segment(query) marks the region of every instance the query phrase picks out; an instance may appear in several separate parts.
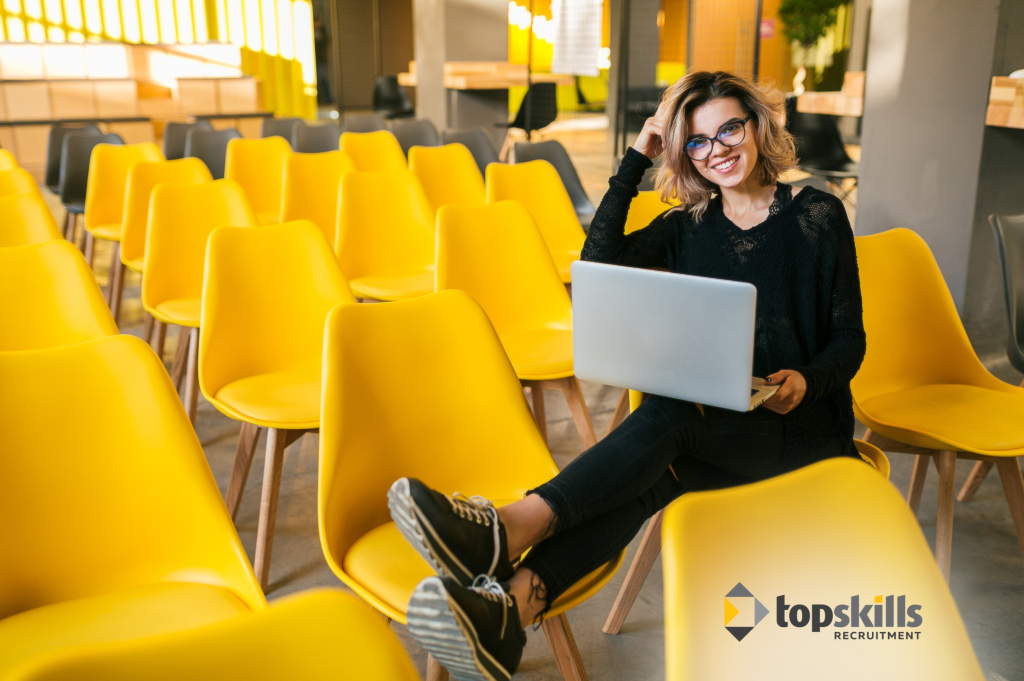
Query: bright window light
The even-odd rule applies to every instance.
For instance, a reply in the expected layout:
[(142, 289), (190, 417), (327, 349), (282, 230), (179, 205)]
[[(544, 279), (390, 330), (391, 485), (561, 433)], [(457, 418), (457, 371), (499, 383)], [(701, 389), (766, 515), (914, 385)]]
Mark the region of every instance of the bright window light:
[(176, 42), (176, 36), (174, 7), (173, 0), (157, 0), (159, 23), (160, 41), (165, 44), (171, 44)]
[(24, 42), (26, 38), (23, 20), (17, 17), (8, 17), (6, 21), (7, 33), (7, 40), (10, 42), (15, 42), (19, 43)]
[(47, 31), (48, 42), (55, 43), (63, 43), (65, 40), (65, 34), (64, 30), (58, 27), (50, 27)]
[(303, 82), (307, 85), (316, 85), (316, 74), (312, 24), (312, 11), (310, 3), (306, 0), (297, 0), (292, 4), (293, 14), (294, 37), (296, 56), (302, 67)]
[(156, 0), (139, 0), (139, 8), (142, 38), (143, 42), (150, 44), (155, 44), (160, 42), (159, 25), (157, 15)]
[(280, 55), (284, 58), (289, 60), (294, 59), (295, 54), (291, 4), (291, 0), (277, 0), (278, 30)]
[(203, 0), (196, 0), (194, 6), (193, 18), (195, 35), (194, 38), (196, 43), (206, 43), (209, 39), (206, 12)]
[(245, 35), (246, 44), (249, 49), (258, 52), (262, 50), (261, 24), (259, 6), (259, 0), (244, 0)]
[(242, 0), (227, 0), (227, 10), (230, 41), (238, 47), (243, 47), (245, 44), (245, 27)]
[(120, 8), (118, 0), (103, 0), (103, 20), (106, 35), (115, 40), (120, 39), (122, 34), (120, 19)]
[(278, 54), (277, 26), (276, 15), (276, 5), (275, 0), (261, 0), (261, 8), (264, 52), (272, 57)]
[(84, 43), (84, 36), (81, 32), (73, 31), (68, 34), (68, 41), (75, 43)]
[(67, 26), (71, 29), (83, 29), (82, 12), (80, 0), (64, 0), (64, 12), (66, 19)]
[(217, 39), (222, 43), (227, 43), (229, 40), (229, 36), (227, 20), (227, 14), (225, 0), (215, 0), (216, 8), (217, 29), (218, 33)]
[(178, 40), (179, 43), (189, 44), (194, 41), (192, 22), (192, 8), (190, 0), (175, 0)]
[(4, 9), (10, 14), (20, 14), (22, 10), (22, 6), (20, 0), (4, 0)]
[(43, 12), (40, 0), (25, 0), (25, 13), (28, 18), (31, 19), (39, 20), (43, 18)]
[(96, 35), (102, 34), (103, 30), (103, 26), (102, 17), (99, 0), (83, 0), (84, 7), (85, 25), (87, 32)]
[(139, 43), (141, 40), (141, 33), (139, 15), (139, 8), (134, 0), (125, 0), (122, 4), (122, 18), (125, 40), (131, 43)]
[(30, 42), (37, 43), (42, 43), (46, 41), (46, 35), (45, 30), (41, 23), (33, 21), (28, 23), (28, 35)]
[(63, 9), (60, 0), (45, 0), (44, 7), (46, 21), (50, 24), (54, 24), (58, 25), (63, 23)]

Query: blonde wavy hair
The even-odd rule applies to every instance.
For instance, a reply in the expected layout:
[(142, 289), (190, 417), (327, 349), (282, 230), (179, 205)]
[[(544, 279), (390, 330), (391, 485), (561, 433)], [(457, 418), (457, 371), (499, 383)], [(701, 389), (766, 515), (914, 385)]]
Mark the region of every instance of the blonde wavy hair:
[(665, 202), (679, 204), (674, 210), (688, 209), (697, 222), (701, 219), (718, 187), (701, 175), (685, 152), (686, 139), (692, 134), (688, 127), (687, 119), (694, 110), (714, 99), (731, 97), (737, 100), (744, 111), (752, 116), (751, 122), (755, 128), (755, 141), (759, 157), (755, 172), (762, 185), (774, 184), (783, 172), (795, 168), (797, 163), (793, 137), (785, 129), (784, 95), (774, 86), (752, 83), (741, 77), (725, 72), (696, 71), (685, 76), (665, 91), (662, 98), (663, 116), (663, 163), (656, 175), (655, 187)]

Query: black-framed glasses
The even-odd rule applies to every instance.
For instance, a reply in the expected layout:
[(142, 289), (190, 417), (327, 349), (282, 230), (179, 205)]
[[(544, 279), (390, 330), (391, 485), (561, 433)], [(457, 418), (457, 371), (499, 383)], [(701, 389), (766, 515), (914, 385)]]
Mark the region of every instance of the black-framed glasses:
[(734, 121), (727, 123), (721, 127), (714, 138), (703, 136), (692, 138), (686, 143), (685, 148), (687, 154), (693, 161), (701, 161), (706, 159), (712, 154), (715, 141), (726, 147), (734, 147), (742, 143), (745, 138), (745, 124), (750, 121), (752, 116), (748, 116), (740, 121)]

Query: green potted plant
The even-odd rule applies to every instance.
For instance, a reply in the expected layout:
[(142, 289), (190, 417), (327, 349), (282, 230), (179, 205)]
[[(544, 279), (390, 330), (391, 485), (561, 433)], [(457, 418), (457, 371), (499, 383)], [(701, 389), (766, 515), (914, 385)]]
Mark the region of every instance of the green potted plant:
[(785, 37), (793, 43), (793, 64), (799, 68), (793, 83), (795, 95), (804, 93), (804, 80), (806, 76), (806, 67), (818, 57), (813, 49), (837, 21), (838, 9), (849, 0), (783, 0), (779, 7), (778, 16), (783, 25), (782, 30)]

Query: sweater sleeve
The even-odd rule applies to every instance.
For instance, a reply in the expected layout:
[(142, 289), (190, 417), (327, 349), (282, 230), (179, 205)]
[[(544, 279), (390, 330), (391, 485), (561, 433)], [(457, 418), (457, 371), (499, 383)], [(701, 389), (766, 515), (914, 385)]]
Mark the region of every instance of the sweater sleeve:
[(656, 219), (648, 226), (629, 235), (624, 233), (628, 213), (632, 199), (638, 195), (638, 187), (645, 171), (653, 165), (651, 160), (631, 147), (624, 157), (616, 175), (609, 179), (609, 188), (592, 220), (587, 238), (581, 253), (581, 260), (636, 267), (667, 267), (667, 252), (666, 247), (668, 224), (663, 215)]
[(829, 228), (832, 246), (832, 267), (831, 286), (828, 295), (828, 339), (823, 349), (814, 356), (809, 365), (793, 368), (804, 376), (808, 388), (801, 404), (810, 404), (849, 385), (862, 363), (866, 349), (860, 281), (853, 233), (844, 206), (833, 197), (830, 203)]

